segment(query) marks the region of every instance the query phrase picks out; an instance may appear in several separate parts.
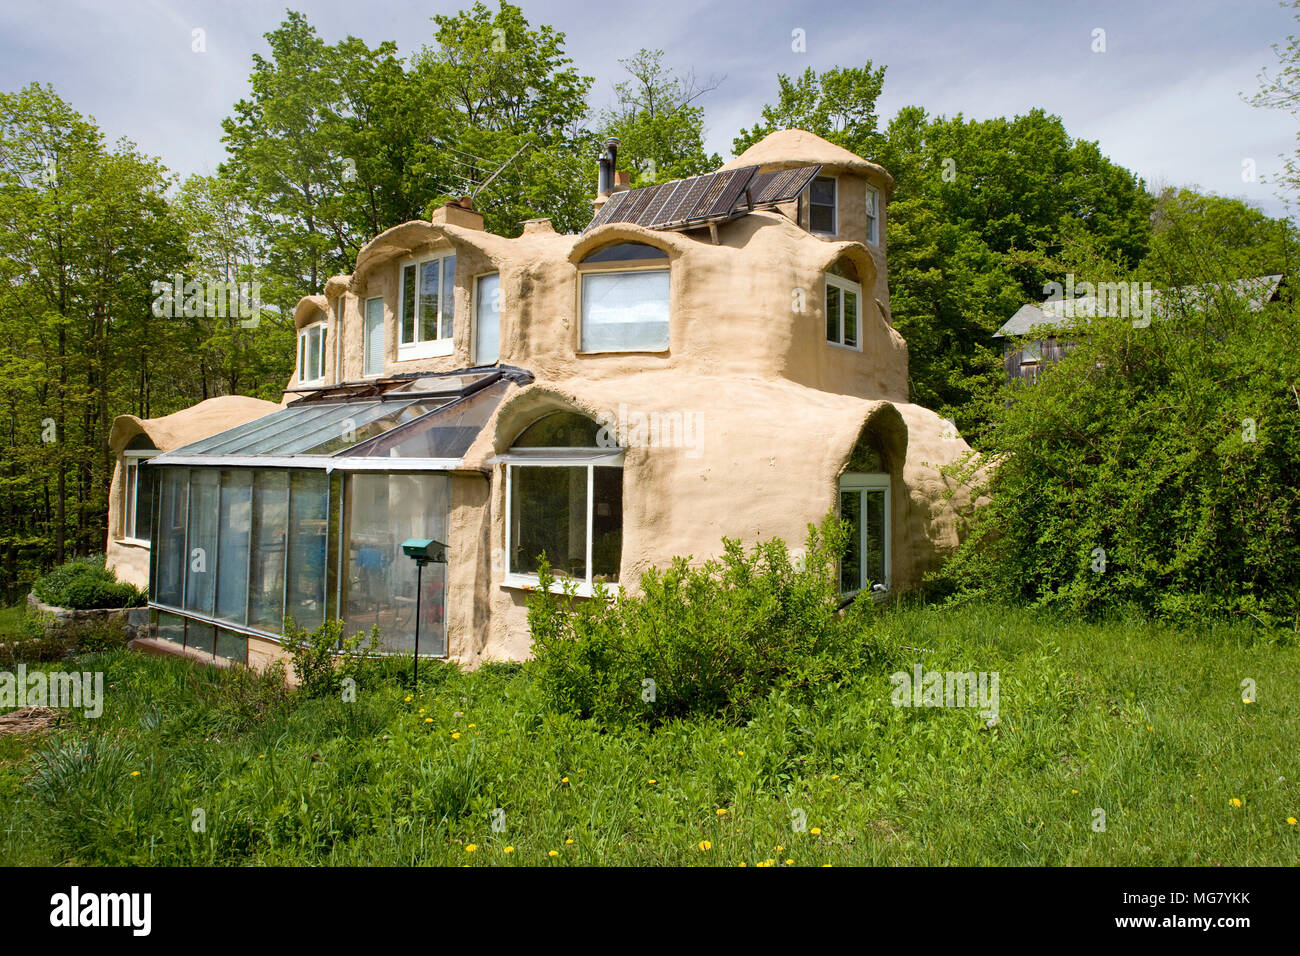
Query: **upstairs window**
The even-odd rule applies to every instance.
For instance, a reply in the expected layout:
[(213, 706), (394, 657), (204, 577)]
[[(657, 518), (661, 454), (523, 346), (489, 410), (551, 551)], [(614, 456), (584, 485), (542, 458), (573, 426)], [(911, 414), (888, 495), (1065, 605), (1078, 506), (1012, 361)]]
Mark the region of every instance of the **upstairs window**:
[(667, 351), (669, 347), (669, 322), (670, 274), (667, 254), (660, 249), (641, 243), (618, 243), (599, 250), (586, 258), (580, 266), (580, 351), (587, 352)]
[(872, 244), (878, 244), (879, 240), (878, 218), (879, 198), (879, 192), (875, 187), (867, 185), (865, 199), (866, 207), (866, 229), (867, 241)]
[(506, 520), (507, 586), (536, 586), (539, 557), (544, 553), (559, 583), (567, 580), (577, 585), (577, 594), (590, 595), (595, 582), (618, 583), (622, 540), (622, 448), (600, 445), (600, 428), (595, 422), (575, 413), (557, 412), (540, 419), (521, 433), (504, 459), (506, 463)]
[(363, 353), (364, 361), (363, 374), (366, 378), (382, 375), (384, 364), (384, 304), (381, 296), (365, 300), (365, 316)]
[(837, 231), (837, 180), (832, 177), (816, 177), (809, 187), (809, 228), (810, 232), (834, 235)]
[(400, 313), (398, 359), (404, 360), (453, 354), (455, 254), (445, 254), (440, 256), (404, 262), (401, 267)]
[(321, 321), (298, 330), (298, 385), (321, 384), (324, 380), (326, 328), (325, 322)]
[(826, 335), (829, 343), (861, 351), (861, 288), (856, 270), (846, 260), (833, 265), (826, 275), (825, 301)]
[(146, 461), (159, 453), (145, 435), (138, 435), (128, 443), (123, 453), (123, 524), (122, 537), (127, 540), (145, 544), (149, 543), (154, 499), (154, 470), (144, 466)]

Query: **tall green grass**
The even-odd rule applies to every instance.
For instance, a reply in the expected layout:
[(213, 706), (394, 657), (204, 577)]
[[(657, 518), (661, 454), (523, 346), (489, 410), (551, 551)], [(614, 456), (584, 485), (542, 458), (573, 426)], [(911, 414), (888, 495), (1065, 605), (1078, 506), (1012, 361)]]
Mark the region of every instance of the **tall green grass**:
[[(1300, 727), (1300, 651), (1249, 628), (1177, 631), (1134, 619), (1088, 624), (993, 607), (887, 611), (873, 626), (873, 636), (896, 663), (823, 689), (803, 704), (777, 693), (759, 704), (744, 727), (708, 720), (672, 720), (655, 730), (612, 728), (549, 711), (530, 666), (490, 665), (467, 675), (448, 665), (423, 667), (420, 692), (412, 694), (397, 665), (364, 675), (355, 701), (293, 698), (264, 677), (121, 652), (86, 658), (78, 669), (104, 669), (108, 697), (101, 720), (70, 714), (48, 737), (0, 737), (0, 864), (715, 865), (761, 864), (1286, 865), (1300, 860), (1299, 796), (1296, 740)], [(992, 729), (974, 710), (892, 707), (889, 669), (910, 670), (918, 660), (927, 669), (1000, 673), (1000, 720)], [(1255, 681), (1254, 703), (1243, 703), (1242, 680)], [(1097, 808), (1105, 812), (1105, 831), (1094, 830)]]

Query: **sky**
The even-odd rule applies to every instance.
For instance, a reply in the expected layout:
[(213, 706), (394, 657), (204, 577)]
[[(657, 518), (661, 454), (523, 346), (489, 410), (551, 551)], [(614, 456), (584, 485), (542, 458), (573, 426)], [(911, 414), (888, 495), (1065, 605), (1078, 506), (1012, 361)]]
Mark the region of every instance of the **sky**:
[[(705, 99), (708, 148), (727, 157), (738, 129), (757, 122), (762, 105), (776, 100), (777, 74), (865, 64), (888, 67), (878, 110), (884, 124), (901, 106), (920, 105), (932, 114), (980, 119), (1021, 114), (1037, 106), (1061, 117), (1071, 136), (1099, 142), (1102, 152), (1156, 186), (1189, 186), (1249, 201), (1278, 216), (1284, 209), (1269, 176), (1296, 147), (1296, 121), (1285, 112), (1254, 108), (1242, 99), (1257, 90), (1259, 71), (1276, 63), (1272, 46), (1298, 30), (1290, 12), (1272, 0), (1077, 2), (938, 2), (729, 0), (707, 3), (672, 0), (521, 0), (525, 15), (535, 27), (545, 22), (566, 34), (566, 50), (581, 71), (595, 79), (590, 103), (597, 109), (612, 104), (623, 58), (643, 47), (663, 49), (673, 69), (722, 80)], [(111, 141), (125, 135), (180, 175), (214, 172), (223, 157), (220, 122), (247, 91), (252, 54), (268, 52), (263, 35), (284, 19), (283, 3), (231, 0), (203, 3), (184, 0), (0, 0), (0, 90), (14, 91), (34, 81), (49, 84), (80, 113), (92, 115)], [(372, 45), (393, 39), (405, 56), (432, 40), (432, 14), (454, 12), (472, 0), (365, 2), (361, 0), (294, 0), (293, 8), (303, 12), (329, 44), (354, 34)], [(193, 50), (193, 30), (205, 31), (205, 52)], [(803, 31), (805, 50), (794, 50), (796, 30)]]

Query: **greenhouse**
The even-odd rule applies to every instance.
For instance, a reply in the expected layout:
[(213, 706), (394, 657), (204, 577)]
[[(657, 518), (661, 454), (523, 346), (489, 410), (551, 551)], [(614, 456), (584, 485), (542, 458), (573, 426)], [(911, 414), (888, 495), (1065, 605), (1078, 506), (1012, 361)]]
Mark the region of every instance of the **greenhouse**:
[(402, 554), (402, 541), (414, 537), (447, 542), (449, 476), (512, 385), (528, 383), (530, 376), (511, 368), (413, 376), (310, 391), (286, 408), (150, 459), (148, 466), (156, 493), (151, 541), (150, 605), (157, 615), (157, 636), (203, 653), (247, 663), (249, 636), (278, 640), (287, 618), (307, 631), (340, 617), (347, 635), (378, 627), (383, 652), (410, 654), (414, 649), (418, 612), (421, 655), (446, 657), (445, 597), (446, 564), (425, 567), (418, 597), (416, 563)]

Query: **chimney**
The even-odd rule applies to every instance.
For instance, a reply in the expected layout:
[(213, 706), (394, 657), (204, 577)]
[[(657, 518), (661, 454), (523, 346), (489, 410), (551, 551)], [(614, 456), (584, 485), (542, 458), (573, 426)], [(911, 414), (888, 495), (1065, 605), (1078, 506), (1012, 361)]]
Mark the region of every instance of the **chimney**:
[(429, 220), (436, 225), (454, 225), (469, 229), (484, 230), (484, 219), (483, 214), (473, 209), (472, 196), (463, 196), (458, 199), (449, 200), (441, 207), (433, 212)]
[(624, 170), (616, 170), (614, 174), (614, 182), (613, 191), (621, 191), (630, 189), (630, 171)]
[(605, 149), (599, 160), (599, 169), (597, 199), (607, 198), (614, 190), (614, 180), (616, 167), (617, 149), (620, 141), (615, 138), (610, 138), (604, 143)]

